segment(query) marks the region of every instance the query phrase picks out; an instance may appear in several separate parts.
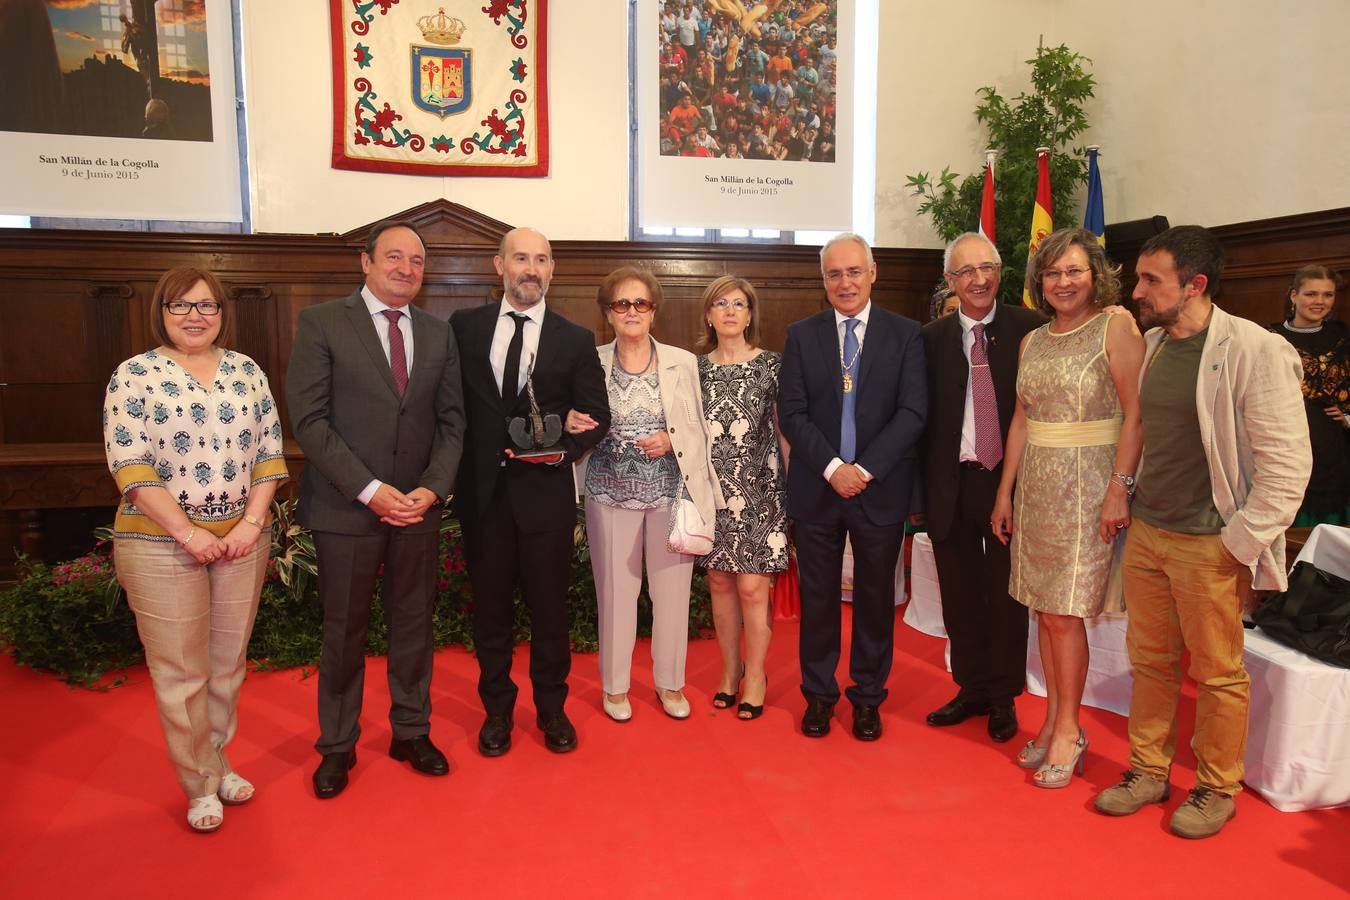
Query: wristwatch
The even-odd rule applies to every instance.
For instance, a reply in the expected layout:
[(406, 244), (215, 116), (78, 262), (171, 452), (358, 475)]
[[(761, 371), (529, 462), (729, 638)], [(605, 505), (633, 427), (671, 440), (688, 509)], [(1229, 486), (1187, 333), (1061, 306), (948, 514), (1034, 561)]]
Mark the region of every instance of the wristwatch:
[(264, 522), (248, 513), (245, 513), (242, 518), (247, 523), (254, 525), (260, 529), (264, 528)]
[(1127, 491), (1131, 495), (1134, 493), (1136, 485), (1136, 479), (1133, 475), (1129, 475), (1117, 472), (1113, 472), (1111, 476), (1112, 480), (1119, 482)]

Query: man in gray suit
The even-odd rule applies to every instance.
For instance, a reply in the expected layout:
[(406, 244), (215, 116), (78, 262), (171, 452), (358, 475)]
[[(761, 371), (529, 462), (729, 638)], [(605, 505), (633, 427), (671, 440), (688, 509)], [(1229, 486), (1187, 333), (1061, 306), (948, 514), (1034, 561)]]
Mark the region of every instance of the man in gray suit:
[(318, 685), (319, 738), (315, 747), (324, 757), (313, 778), (316, 796), (325, 800), (342, 792), (355, 762), (364, 679), (364, 651), (376, 576), (382, 577), (381, 599), (389, 633), (388, 681), (391, 698), (392, 756), (431, 776), (448, 774), (447, 758), (429, 740), (430, 687), (433, 649), (432, 625), (441, 502), (449, 495), (460, 460), (465, 424), (457, 346), (449, 324), (411, 305), (422, 285), (426, 249), (418, 233), (407, 223), (386, 220), (372, 229), (361, 257), (366, 284), (351, 296), (301, 310), (287, 375), (287, 397), (293, 432), (306, 456), (297, 516), (313, 532), (324, 621)]

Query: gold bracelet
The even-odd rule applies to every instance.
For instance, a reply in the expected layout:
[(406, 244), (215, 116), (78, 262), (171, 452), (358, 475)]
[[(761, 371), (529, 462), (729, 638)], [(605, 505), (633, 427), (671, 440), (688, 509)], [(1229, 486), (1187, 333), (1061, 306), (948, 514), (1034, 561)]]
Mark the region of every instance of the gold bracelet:
[(188, 546), (195, 535), (196, 527), (192, 526), (186, 536), (180, 539), (179, 542), (184, 547)]
[(256, 517), (246, 512), (242, 517), (244, 521), (257, 527), (261, 530), (264, 526), (264, 522)]

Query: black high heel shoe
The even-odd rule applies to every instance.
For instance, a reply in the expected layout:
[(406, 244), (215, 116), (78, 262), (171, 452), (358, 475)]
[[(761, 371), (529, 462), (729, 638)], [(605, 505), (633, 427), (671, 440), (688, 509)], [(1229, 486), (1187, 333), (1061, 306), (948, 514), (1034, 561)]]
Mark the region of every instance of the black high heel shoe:
[[(764, 709), (764, 704), (754, 705), (743, 701), (738, 704), (738, 718), (747, 721), (759, 718), (762, 714)], [(766, 674), (765, 681), (765, 694), (767, 699), (768, 679)]]
[[(728, 709), (736, 704), (737, 697), (737, 693), (728, 693), (719, 691), (713, 695), (711, 703), (714, 708), (721, 709)], [(739, 690), (740, 681), (744, 679), (744, 665), (739, 679), (738, 677), (737, 690)]]

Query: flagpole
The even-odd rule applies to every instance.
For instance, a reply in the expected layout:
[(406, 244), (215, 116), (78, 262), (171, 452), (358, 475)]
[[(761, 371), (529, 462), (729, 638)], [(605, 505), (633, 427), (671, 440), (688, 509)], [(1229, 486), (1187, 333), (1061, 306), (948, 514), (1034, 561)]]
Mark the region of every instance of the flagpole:
[(996, 240), (995, 219), (995, 203), (994, 164), (999, 151), (993, 148), (988, 148), (984, 151), (985, 157), (985, 164), (978, 229), (979, 233), (992, 243)]

